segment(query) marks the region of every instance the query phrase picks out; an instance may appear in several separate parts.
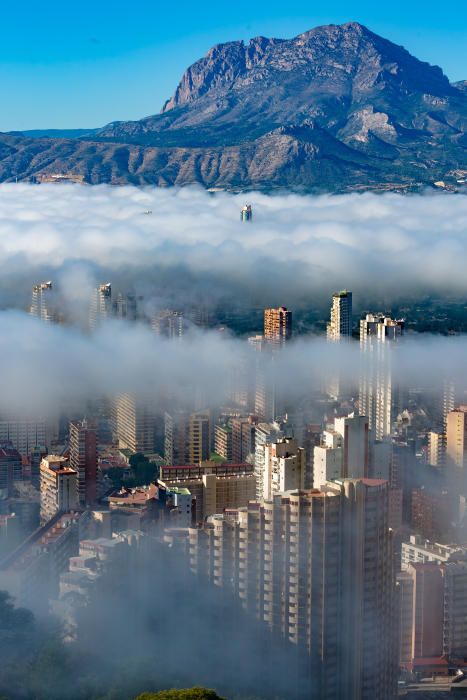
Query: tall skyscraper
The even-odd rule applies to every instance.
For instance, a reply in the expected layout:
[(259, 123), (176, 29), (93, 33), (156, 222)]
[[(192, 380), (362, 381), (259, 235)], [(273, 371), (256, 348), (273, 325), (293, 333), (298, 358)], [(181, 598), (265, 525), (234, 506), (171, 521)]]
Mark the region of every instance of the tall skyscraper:
[(404, 334), (405, 321), (402, 319), (394, 320), (381, 314), (367, 314), (366, 318), (360, 321), (360, 343), (362, 366), (360, 381), (359, 400), (359, 413), (368, 417), (370, 430), (374, 431), (375, 439), (381, 439), (390, 435), (397, 407), (397, 399), (392, 377), (392, 353), (398, 342)]
[(91, 427), (86, 420), (70, 422), (69, 431), (69, 457), (70, 467), (76, 471), (77, 476), (78, 499), (81, 506), (96, 504), (97, 498), (97, 473), (98, 463), (96, 430)]
[(115, 303), (114, 311), (117, 318), (125, 319), (129, 321), (135, 321), (137, 317), (137, 300), (134, 294), (129, 294), (123, 295), (122, 293), (118, 293)]
[(105, 283), (98, 286), (94, 292), (91, 303), (90, 316), (90, 327), (92, 331), (102, 322), (112, 317), (112, 292), (110, 283)]
[(46, 523), (58, 513), (71, 511), (76, 509), (79, 505), (78, 496), (78, 475), (76, 471), (68, 466), (68, 458), (54, 455), (49, 455), (42, 459), (40, 467), (41, 520), (42, 523)]
[(273, 442), (264, 445), (264, 471), (262, 480), (263, 486), (263, 499), (270, 499), (276, 494), (291, 490), (303, 489), (304, 485), (305, 471), (305, 452), (303, 448), (298, 446), (297, 441), (293, 438), (281, 438)]
[(258, 618), (278, 637), (297, 647), (297, 656), (306, 668), (316, 696), (324, 700), (392, 700), (397, 694), (396, 683), (398, 667), (393, 641), (394, 627), (394, 577), (392, 559), (392, 535), (388, 525), (388, 487), (386, 482), (362, 479), (344, 481), (312, 491), (291, 491), (264, 502), (251, 503), (246, 507), (210, 518), (203, 529), (190, 529), (190, 560), (194, 571), (238, 595), (242, 605), (251, 615)]
[(284, 306), (277, 308), (269, 308), (264, 310), (264, 339), (268, 345), (274, 349), (281, 347), (292, 337), (292, 312)]
[(180, 339), (183, 337), (185, 329), (185, 321), (183, 312), (166, 309), (156, 312), (151, 319), (151, 329), (159, 336), (174, 339)]
[(459, 470), (464, 470), (467, 466), (467, 405), (462, 405), (447, 414), (446, 452), (447, 465), (455, 467)]
[(189, 420), (189, 462), (193, 465), (198, 464), (209, 459), (210, 455), (211, 437), (211, 424), (210, 411), (199, 411), (191, 414)]
[(43, 321), (49, 323), (56, 321), (55, 292), (52, 282), (48, 281), (35, 285), (32, 290), (32, 301), (30, 309), (30, 314), (41, 319)]
[(327, 339), (331, 341), (336, 342), (352, 336), (352, 292), (345, 290), (333, 294), (330, 315), (330, 320), (327, 325)]
[(113, 434), (120, 447), (129, 449), (135, 453), (150, 453), (154, 452), (155, 442), (156, 412), (152, 400), (125, 393), (117, 396), (113, 401), (112, 412)]
[(189, 433), (188, 412), (184, 410), (172, 410), (170, 413), (166, 412), (164, 418), (164, 456), (165, 460), (168, 465), (178, 465), (182, 466), (189, 463)]
[(240, 218), (242, 222), (247, 222), (252, 221), (253, 214), (252, 211), (252, 206), (248, 204), (246, 204), (241, 208), (240, 213)]

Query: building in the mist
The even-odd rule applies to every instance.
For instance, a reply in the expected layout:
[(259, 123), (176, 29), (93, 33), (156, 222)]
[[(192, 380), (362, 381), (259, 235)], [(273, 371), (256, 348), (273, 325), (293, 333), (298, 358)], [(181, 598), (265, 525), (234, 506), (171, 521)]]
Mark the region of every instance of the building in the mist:
[(152, 316), (151, 321), (151, 328), (158, 336), (173, 339), (180, 339), (183, 337), (185, 329), (185, 323), (184, 312), (166, 309), (155, 312)]
[(372, 430), (376, 439), (381, 439), (390, 435), (397, 408), (397, 399), (392, 376), (392, 353), (395, 346), (404, 334), (405, 320), (394, 320), (381, 314), (367, 314), (365, 318), (360, 321), (360, 345), (362, 365), (359, 395), (359, 413), (368, 417), (370, 430)]
[(458, 517), (453, 508), (453, 499), (448, 490), (433, 489), (422, 487), (417, 488), (413, 488), (411, 494), (411, 525), (414, 531), (418, 533), (423, 537), (432, 541), (441, 541), (452, 536), (452, 524)]
[(344, 478), (361, 478), (369, 476), (370, 449), (368, 419), (364, 416), (358, 416), (352, 413), (347, 416), (334, 418), (334, 427), (323, 431), (320, 445), (314, 447), (313, 488), (319, 488), (327, 481)]
[(77, 509), (79, 505), (78, 492), (78, 473), (69, 466), (68, 458), (54, 455), (48, 455), (42, 459), (40, 470), (40, 487), (41, 509), (40, 515), (42, 524), (50, 520), (58, 513), (73, 511)]
[(78, 554), (79, 540), (79, 522), (81, 513), (59, 513), (43, 526), (36, 530), (17, 548), (6, 557), (0, 564), (0, 589), (7, 590), (15, 599), (16, 605), (26, 607), (34, 611), (44, 614), (50, 614), (49, 605), (49, 599), (58, 594), (60, 574), (67, 569), (70, 557)]
[(224, 424), (216, 424), (214, 431), (214, 452), (226, 461), (231, 462), (232, 460), (232, 428), (229, 422)]
[(253, 217), (252, 207), (250, 204), (246, 204), (241, 208), (240, 213), (240, 218), (242, 222), (251, 222)]
[(159, 483), (171, 491), (174, 487), (188, 489), (195, 503), (195, 516), (196, 522), (201, 523), (207, 517), (216, 513), (221, 513), (230, 508), (236, 508), (246, 506), (250, 500), (254, 500), (256, 493), (256, 483), (253, 465), (247, 464), (234, 464), (230, 463), (219, 465), (209, 463), (204, 465), (162, 466)]
[(192, 568), (197, 574), (208, 578), (216, 585), (227, 588), (237, 595), (247, 612), (267, 625), (273, 635), (297, 646), (298, 656), (306, 666), (318, 697), (328, 700), (388, 700), (396, 696), (397, 662), (393, 640), (394, 626), (394, 586), (392, 562), (392, 536), (388, 525), (387, 484), (372, 480), (342, 481), (320, 491), (295, 491), (277, 495), (270, 501), (251, 503), (246, 507), (210, 517), (203, 529), (190, 529), (190, 559)]
[(444, 432), (430, 431), (428, 434), (428, 440), (427, 463), (432, 466), (443, 467), (446, 465), (446, 435)]
[(352, 336), (352, 292), (345, 290), (333, 294), (330, 315), (330, 320), (327, 325), (327, 339), (331, 341), (336, 342)]
[(400, 590), (399, 621), (400, 635), (400, 660), (402, 665), (422, 675), (433, 673), (447, 675), (449, 666), (463, 666), (467, 657), (467, 621), (466, 610), (467, 588), (467, 558), (465, 549), (455, 552), (451, 552), (448, 559), (423, 562), (409, 563), (397, 577)]
[(266, 422), (275, 420), (280, 412), (277, 387), (277, 378), (274, 373), (273, 358), (267, 358), (258, 362), (255, 369), (255, 384), (254, 407), (254, 414), (262, 421)]
[(352, 413), (345, 417), (335, 418), (334, 423), (334, 430), (342, 437), (343, 453), (343, 465), (342, 478), (360, 478), (369, 476), (369, 425), (368, 418), (362, 415), (358, 416)]
[(120, 447), (128, 449), (135, 453), (154, 453), (155, 442), (156, 413), (152, 401), (129, 393), (117, 395), (113, 402), (112, 409), (113, 434), (115, 439)]
[(21, 454), (29, 457), (36, 448), (47, 445), (49, 440), (50, 432), (45, 420), (15, 419), (11, 420), (7, 419), (0, 419), (0, 443), (10, 442), (13, 446)]
[(167, 464), (172, 465), (198, 464), (209, 459), (211, 452), (211, 416), (208, 410), (190, 413), (181, 409), (173, 410), (170, 414), (166, 412), (164, 419), (164, 457)]
[(322, 441), (320, 445), (314, 447), (313, 482), (313, 488), (318, 489), (327, 482), (342, 478), (343, 466), (343, 437), (334, 430), (325, 430), (322, 434)]
[(248, 337), (247, 342), (249, 347), (254, 351), (261, 352), (263, 349), (265, 342), (264, 336), (261, 334), (256, 334), (258, 335)]
[(21, 456), (19, 453), (10, 442), (0, 442), (0, 493), (7, 498), (12, 492), (14, 482), (22, 480), (22, 461)]
[(266, 455), (265, 446), (285, 437), (286, 437), (286, 432), (282, 423), (276, 422), (260, 422), (256, 424), (255, 433), (255, 450), (254, 465), (256, 480), (256, 496), (258, 500), (262, 500), (264, 492), (264, 484), (266, 461)]
[(455, 385), (452, 380), (446, 379), (443, 383), (442, 407), (443, 421), (443, 428), (446, 432), (447, 421), (447, 417), (450, 412), (454, 410), (456, 403), (455, 399), (456, 395)]
[(93, 330), (103, 321), (107, 320), (112, 317), (113, 308), (112, 303), (112, 289), (110, 283), (103, 283), (94, 290), (91, 302), (90, 315), (89, 321), (90, 329)]
[(164, 418), (164, 457), (167, 464), (172, 465), (184, 465), (189, 463), (189, 415), (187, 411), (183, 410), (174, 410), (170, 413), (166, 412)]
[(30, 314), (40, 319), (45, 322), (51, 323), (56, 321), (55, 292), (52, 281), (46, 281), (33, 286), (32, 291), (32, 300), (30, 310)]
[(446, 437), (446, 458), (448, 466), (456, 467), (457, 469), (462, 470), (467, 466), (467, 406), (462, 405), (447, 414)]
[(136, 321), (138, 314), (137, 299), (135, 295), (129, 293), (125, 295), (120, 292), (118, 294), (114, 304), (114, 314), (116, 318), (123, 319), (130, 321)]
[(273, 348), (279, 348), (292, 338), (292, 312), (284, 306), (277, 308), (269, 308), (264, 310), (264, 339), (268, 346)]
[(303, 448), (299, 447), (295, 438), (284, 437), (276, 440), (263, 446), (264, 454), (264, 469), (262, 477), (263, 493), (262, 498), (266, 500), (272, 498), (276, 494), (291, 490), (303, 489), (304, 485), (305, 469), (305, 452)]
[(98, 466), (97, 443), (97, 436), (96, 429), (91, 426), (86, 419), (78, 421), (71, 421), (69, 425), (69, 459), (70, 467), (76, 471), (77, 477), (78, 498), (80, 506), (88, 506), (97, 503), (97, 474)]
[(254, 461), (255, 445), (255, 429), (257, 420), (255, 416), (232, 418), (230, 422), (232, 434), (232, 461), (236, 463), (241, 463), (249, 461)]
[(210, 411), (206, 410), (192, 413), (189, 418), (188, 430), (189, 434), (189, 464), (198, 464), (209, 459), (211, 450), (211, 420)]

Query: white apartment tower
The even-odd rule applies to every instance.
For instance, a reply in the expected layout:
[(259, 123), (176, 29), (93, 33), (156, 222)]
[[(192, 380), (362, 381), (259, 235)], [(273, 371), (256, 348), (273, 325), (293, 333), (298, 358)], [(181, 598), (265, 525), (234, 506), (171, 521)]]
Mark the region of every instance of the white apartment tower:
[(93, 330), (103, 321), (109, 319), (112, 315), (112, 292), (110, 283), (105, 283), (100, 285), (95, 289), (91, 303), (90, 316), (90, 329)]
[(55, 292), (51, 281), (47, 281), (35, 285), (32, 290), (32, 301), (30, 309), (30, 315), (40, 318), (43, 322), (51, 323), (55, 321), (54, 300)]
[(391, 434), (393, 419), (395, 399), (391, 367), (391, 357), (393, 349), (404, 334), (404, 319), (394, 320), (379, 313), (377, 314), (367, 314), (365, 318), (360, 321), (360, 342), (362, 366), (360, 382), (359, 401), (359, 410), (360, 414), (368, 417), (370, 430), (374, 431), (374, 437), (379, 440)]

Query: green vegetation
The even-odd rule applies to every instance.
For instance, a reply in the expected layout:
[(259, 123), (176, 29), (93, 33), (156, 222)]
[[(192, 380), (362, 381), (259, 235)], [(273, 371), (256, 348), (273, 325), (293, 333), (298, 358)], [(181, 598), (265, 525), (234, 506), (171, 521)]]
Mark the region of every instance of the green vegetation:
[(135, 700), (223, 700), (214, 690), (198, 687), (194, 687), (187, 689), (173, 689), (160, 691), (155, 693), (147, 692), (140, 695)]

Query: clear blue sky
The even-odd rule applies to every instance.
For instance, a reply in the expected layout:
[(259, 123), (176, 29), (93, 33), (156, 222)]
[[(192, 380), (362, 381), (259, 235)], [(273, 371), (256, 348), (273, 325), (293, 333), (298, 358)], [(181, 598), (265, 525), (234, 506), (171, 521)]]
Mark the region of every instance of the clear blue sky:
[(404, 46), (421, 59), (440, 65), (451, 80), (467, 79), (467, 0), (436, 1), (432, 0), (335, 0), (316, 2), (300, 0), (237, 0), (216, 2), (176, 0), (46, 0), (15, 0), (2, 3), (0, 31), (0, 82), (1, 90), (0, 131), (39, 128), (71, 128), (100, 126), (112, 120), (135, 119), (158, 112), (164, 100), (171, 95), (185, 68), (202, 55), (215, 43), (260, 35), (290, 37), (320, 24), (359, 21), (371, 29)]

